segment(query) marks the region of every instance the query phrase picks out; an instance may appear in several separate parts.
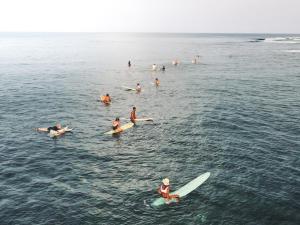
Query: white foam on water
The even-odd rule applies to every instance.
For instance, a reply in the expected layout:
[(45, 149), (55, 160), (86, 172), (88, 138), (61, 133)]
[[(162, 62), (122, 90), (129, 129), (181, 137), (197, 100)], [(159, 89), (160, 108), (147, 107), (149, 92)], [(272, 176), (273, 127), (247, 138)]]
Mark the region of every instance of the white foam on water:
[(298, 50), (283, 50), (283, 52), (296, 53), (300, 53), (300, 49), (296, 49)]
[(299, 43), (300, 45), (300, 37), (276, 37), (274, 38), (267, 38), (264, 40), (265, 42), (274, 43), (282, 43), (291, 44), (295, 44)]

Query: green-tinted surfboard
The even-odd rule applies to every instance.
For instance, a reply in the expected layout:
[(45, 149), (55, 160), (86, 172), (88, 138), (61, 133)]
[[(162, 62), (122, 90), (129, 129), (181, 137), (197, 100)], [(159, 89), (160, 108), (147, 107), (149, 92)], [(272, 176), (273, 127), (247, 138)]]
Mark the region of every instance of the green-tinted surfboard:
[[(197, 188), (202, 184), (209, 178), (210, 174), (210, 172), (207, 172), (199, 176), (182, 187), (174, 192), (170, 193), (171, 194), (177, 194), (181, 198), (185, 196)], [(176, 200), (174, 199), (170, 200), (167, 202), (161, 197), (157, 199), (151, 204), (151, 205), (155, 207), (163, 205), (168, 203), (176, 202)]]

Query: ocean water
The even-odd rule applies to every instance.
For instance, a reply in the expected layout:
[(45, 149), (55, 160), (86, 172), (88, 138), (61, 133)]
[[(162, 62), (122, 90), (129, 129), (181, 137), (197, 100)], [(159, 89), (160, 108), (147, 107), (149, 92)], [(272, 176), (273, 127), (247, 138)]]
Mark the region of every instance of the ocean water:
[[(129, 224), (192, 224), (265, 225), (276, 224), (293, 225), (300, 224), (300, 50), (299, 35), (235, 34), (135, 34), (71, 33), (0, 33), (0, 225), (29, 224), (42, 225)], [(171, 179), (171, 188), (175, 190), (206, 171), (211, 172), (211, 176), (204, 184), (184, 198), (177, 204), (155, 208), (150, 207), (151, 202), (158, 197), (156, 190), (164, 176)], [(140, 123), (116, 137), (102, 134), (111, 129), (111, 122), (116, 116), (128, 118), (132, 106), (137, 106), (137, 117), (153, 117), (155, 122)], [(53, 126), (57, 121), (72, 128), (73, 132), (54, 139), (43, 133), (36, 132), (33, 128)], [(111, 95), (113, 103), (107, 107), (97, 101), (99, 96), (107, 93)], [(124, 91), (123, 86), (135, 87), (137, 82), (141, 83), (143, 91), (139, 94)], [(166, 71), (150, 71), (153, 63), (166, 66)], [(157, 76), (161, 81), (161, 86), (157, 88), (152, 83)], [(190, 63), (196, 54), (201, 56), (198, 64)], [(174, 66), (170, 63), (175, 59), (180, 60), (180, 65)], [(132, 63), (132, 68), (126, 67), (129, 59)]]

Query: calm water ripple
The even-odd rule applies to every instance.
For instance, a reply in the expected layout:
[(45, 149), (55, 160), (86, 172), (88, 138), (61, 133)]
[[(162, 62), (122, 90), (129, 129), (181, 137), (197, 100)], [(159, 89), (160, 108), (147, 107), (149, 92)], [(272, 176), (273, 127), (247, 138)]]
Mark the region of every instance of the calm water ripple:
[[(278, 224), (295, 225), (300, 221), (300, 65), (300, 54), (289, 50), (300, 49), (300, 44), (252, 42), (261, 35), (243, 35), (109, 34), (93, 33), (87, 34), (63, 33), (49, 34), (27, 33), (0, 33), (0, 148), (0, 224), (72, 225), (93, 224), (231, 224), (266, 224)], [(210, 171), (212, 175), (205, 183), (177, 204), (156, 209), (149, 206), (157, 196), (156, 190), (163, 177), (169, 176), (174, 190), (206, 171)], [(102, 135), (110, 129), (112, 120), (117, 116), (128, 118), (132, 105), (137, 107), (138, 117), (154, 117), (154, 122), (141, 123), (116, 137)], [(56, 122), (73, 127), (73, 131), (54, 140), (46, 134), (34, 132), (33, 128), (50, 126)], [(107, 107), (97, 102), (99, 95), (110, 93), (114, 103)], [(143, 91), (139, 94), (123, 91), (122, 86), (134, 87), (137, 82), (142, 83)], [(166, 72), (150, 70), (153, 63), (166, 66)], [(200, 64), (191, 64), (193, 56), (200, 54)], [(176, 67), (171, 65), (171, 61), (177, 57), (182, 63)], [(152, 83), (157, 76), (162, 82), (158, 89)], [(129, 70), (126, 65), (130, 58), (133, 65)]]

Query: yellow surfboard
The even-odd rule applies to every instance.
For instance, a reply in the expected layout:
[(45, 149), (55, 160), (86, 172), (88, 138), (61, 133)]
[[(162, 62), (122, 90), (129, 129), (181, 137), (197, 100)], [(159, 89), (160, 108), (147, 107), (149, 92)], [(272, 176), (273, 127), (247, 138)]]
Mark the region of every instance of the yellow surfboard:
[(112, 134), (114, 134), (119, 133), (134, 126), (135, 125), (131, 122), (129, 123), (127, 123), (122, 126), (119, 128), (118, 129), (109, 131), (103, 134), (109, 134), (107, 135)]

